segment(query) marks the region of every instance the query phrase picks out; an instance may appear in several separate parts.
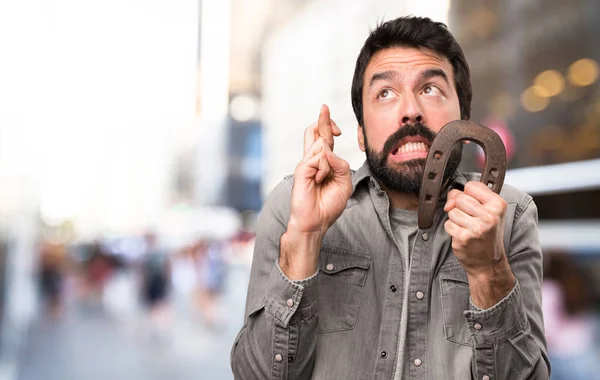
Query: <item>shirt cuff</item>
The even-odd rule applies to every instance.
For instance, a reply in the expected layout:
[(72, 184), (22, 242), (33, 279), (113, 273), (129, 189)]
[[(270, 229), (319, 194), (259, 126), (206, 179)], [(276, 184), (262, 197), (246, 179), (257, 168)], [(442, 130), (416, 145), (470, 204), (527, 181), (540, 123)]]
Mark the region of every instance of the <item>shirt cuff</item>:
[(489, 309), (482, 309), (478, 307), (470, 300), (470, 310), (463, 312), (471, 333), (474, 338), (477, 345), (488, 346), (508, 340), (526, 328), (528, 322), (526, 317), (519, 283), (517, 278), (515, 285), (509, 294)]
[(309, 319), (314, 315), (315, 311), (317, 280), (318, 272), (306, 279), (295, 281), (288, 279), (279, 266), (278, 261), (273, 268), (269, 278), (266, 290), (265, 308), (272, 313), (281, 324), (286, 327), (292, 322)]

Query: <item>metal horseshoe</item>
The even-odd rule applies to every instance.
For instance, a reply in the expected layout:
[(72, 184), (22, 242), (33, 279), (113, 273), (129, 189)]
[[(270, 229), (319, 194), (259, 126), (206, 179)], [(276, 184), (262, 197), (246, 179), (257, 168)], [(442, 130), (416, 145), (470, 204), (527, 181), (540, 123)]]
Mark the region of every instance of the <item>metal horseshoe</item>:
[(420, 229), (429, 229), (432, 225), (435, 208), (440, 194), (444, 172), (449, 158), (449, 154), (454, 144), (466, 140), (473, 141), (483, 148), (485, 155), (485, 167), (481, 177), (481, 182), (487, 184), (494, 192), (499, 193), (503, 185), (506, 169), (506, 149), (499, 135), (491, 129), (466, 120), (457, 120), (446, 124), (438, 133), (431, 146), (427, 157), (419, 196), (418, 219), (418, 225)]

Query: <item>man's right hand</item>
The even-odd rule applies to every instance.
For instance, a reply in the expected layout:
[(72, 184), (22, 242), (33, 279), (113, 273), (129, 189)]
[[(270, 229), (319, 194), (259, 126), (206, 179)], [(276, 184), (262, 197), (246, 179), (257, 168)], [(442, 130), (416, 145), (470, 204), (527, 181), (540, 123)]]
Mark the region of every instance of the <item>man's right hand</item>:
[(318, 122), (310, 126), (305, 131), (304, 144), (304, 157), (295, 169), (290, 218), (287, 230), (281, 239), (280, 258), (279, 263), (282, 270), (290, 280), (300, 280), (311, 276), (316, 272), (322, 239), (328, 229), (341, 215), (352, 192), (351, 175), (348, 163), (333, 153), (334, 137), (341, 134), (340, 130), (330, 117), (328, 106), (322, 105)]

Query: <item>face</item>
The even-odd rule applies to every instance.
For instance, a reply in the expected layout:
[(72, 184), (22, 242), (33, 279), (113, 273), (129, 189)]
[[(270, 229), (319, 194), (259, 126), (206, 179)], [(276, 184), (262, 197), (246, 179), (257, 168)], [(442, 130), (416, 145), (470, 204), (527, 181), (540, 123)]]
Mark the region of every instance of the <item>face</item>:
[[(448, 122), (460, 119), (460, 106), (454, 83), (452, 66), (448, 60), (427, 49), (396, 47), (379, 51), (372, 57), (365, 71), (363, 87), (363, 106), (364, 128), (358, 125), (358, 137), (360, 149), (366, 152), (368, 163), (373, 174), (389, 189), (409, 193), (418, 193), (422, 179), (425, 161), (432, 141), (438, 131)], [(454, 172), (460, 163), (462, 144), (456, 144), (452, 151), (446, 170), (446, 176)]]

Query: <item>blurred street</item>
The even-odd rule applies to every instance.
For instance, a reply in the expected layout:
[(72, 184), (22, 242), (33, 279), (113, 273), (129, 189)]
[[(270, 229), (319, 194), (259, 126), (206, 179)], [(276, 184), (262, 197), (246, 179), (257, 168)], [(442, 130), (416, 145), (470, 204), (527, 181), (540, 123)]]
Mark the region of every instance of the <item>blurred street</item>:
[(140, 310), (135, 310), (135, 317), (125, 320), (116, 316), (99, 303), (86, 300), (77, 301), (69, 306), (60, 320), (37, 319), (29, 332), (26, 345), (19, 359), (17, 380), (65, 380), (126, 379), (131, 380), (178, 379), (231, 379), (232, 375), (229, 366), (229, 354), (234, 337), (240, 327), (248, 278), (247, 268), (239, 266), (231, 268), (221, 303), (223, 316), (231, 319), (224, 321), (221, 328), (211, 329), (182, 315), (181, 311), (175, 313), (169, 332), (162, 337), (149, 334), (145, 328), (148, 316)]
[[(0, 1), (0, 303), (0, 380), (143, 380), (231, 379), (230, 350), (242, 323), (255, 241), (263, 239), (270, 217), (257, 221), (269, 195), (302, 160), (305, 133), (325, 103), (342, 134), (335, 137), (335, 154), (356, 170), (365, 163), (365, 151), (359, 148), (369, 129), (353, 85), (357, 55), (370, 31), (387, 20), (406, 15), (424, 16), (446, 24), (464, 52), (469, 68), (468, 103), (469, 119), (498, 133), (506, 149), (506, 183), (532, 196), (536, 209), (544, 269), (542, 282), (544, 326), (553, 380), (596, 379), (600, 370), (600, 27), (600, 0), (491, 0), (480, 2), (465, 0), (303, 0), (83, 1), (71, 0)], [(459, 172), (483, 172), (487, 155), (476, 143), (465, 145)], [(454, 72), (453, 95), (465, 74)], [(423, 87), (414, 87), (415, 94), (426, 94)], [(408, 109), (398, 102), (398, 115)]]

